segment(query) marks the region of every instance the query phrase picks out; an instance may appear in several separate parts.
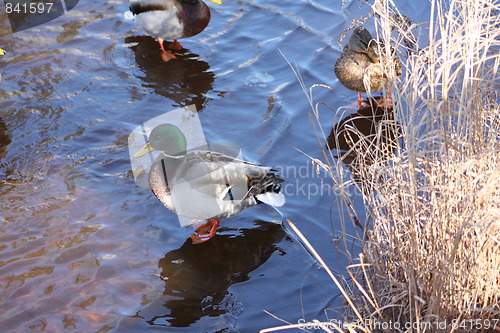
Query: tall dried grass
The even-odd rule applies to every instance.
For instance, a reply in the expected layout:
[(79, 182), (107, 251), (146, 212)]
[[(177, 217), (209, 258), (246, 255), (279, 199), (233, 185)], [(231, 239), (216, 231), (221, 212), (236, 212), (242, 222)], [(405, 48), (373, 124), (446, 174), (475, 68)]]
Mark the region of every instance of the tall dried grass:
[(427, 47), (420, 44), (413, 34), (408, 21), (403, 20), (393, 1), (381, 0), (373, 5), (378, 35), (407, 53), (405, 76), (393, 84), (394, 113), (401, 132), (400, 146), (395, 157), (378, 165), (358, 164), (361, 186), (371, 191), (362, 191), (372, 222), (366, 236), (361, 257), (367, 268), (357, 271), (362, 286), (370, 290), (371, 302), (362, 301), (365, 314), (377, 321), (399, 323), (392, 331), (440, 331), (485, 331), (500, 330), (500, 105), (498, 97), (500, 53), (500, 2), (492, 0), (433, 0), (428, 25)]
[[(394, 154), (382, 145), (373, 145), (373, 138), (362, 137), (349, 153), (358, 160), (350, 166), (357, 182), (350, 180), (341, 164), (330, 151), (324, 150), (324, 160), (319, 164), (330, 172), (334, 184), (340, 191), (344, 208), (351, 212), (353, 206), (348, 186), (360, 186), (370, 224), (359, 237), (363, 250), (348, 268), (353, 283), (340, 289), (347, 295), (350, 312), (346, 313), (346, 320), (358, 321), (349, 327), (328, 327), (336, 331), (397, 332), (500, 332), (500, 101), (499, 97), (500, 79), (498, 70), (500, 63), (500, 2), (496, 0), (431, 0), (430, 20), (417, 26), (400, 14), (395, 3), (390, 0), (376, 0), (372, 7), (378, 36), (384, 40), (388, 55), (390, 44), (399, 51), (405, 68), (403, 76), (397, 79), (389, 63), (386, 69), (387, 74), (394, 79), (391, 92), (394, 103), (393, 116), (388, 121), (398, 128), (399, 144)], [(312, 91), (303, 86), (312, 108), (315, 121), (319, 121), (319, 103), (313, 103)], [(317, 127), (319, 140), (326, 140), (326, 135)], [(353, 224), (360, 224), (352, 213)]]
[[(406, 76), (394, 86), (396, 120), (400, 123), (402, 141), (398, 154), (383, 168), (369, 168), (363, 171), (365, 185), (373, 190), (364, 197), (372, 215), (372, 228), (368, 231), (363, 253), (364, 261), (370, 264), (370, 273), (364, 278), (369, 279), (383, 317), (401, 323), (421, 323), (430, 333), (447, 322), (446, 331), (452, 330), (476, 332), (494, 326), (500, 331), (500, 277), (500, 110), (498, 92), (500, 53), (500, 6), (498, 1), (486, 0), (467, 0), (449, 1), (433, 0), (429, 25), (428, 46), (410, 53), (406, 63)], [(414, 39), (395, 17), (400, 17), (395, 5), (389, 1), (379, 1), (373, 6), (381, 36), (401, 46), (402, 42)], [(401, 37), (396, 39), (390, 34), (395, 26)], [(461, 324), (453, 327), (451, 322)]]

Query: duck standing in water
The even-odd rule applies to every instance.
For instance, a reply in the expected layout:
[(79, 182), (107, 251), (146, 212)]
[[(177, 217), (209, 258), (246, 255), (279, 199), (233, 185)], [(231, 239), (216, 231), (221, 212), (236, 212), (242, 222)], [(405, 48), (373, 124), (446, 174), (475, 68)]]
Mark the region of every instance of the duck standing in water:
[[(210, 11), (207, 5), (201, 0), (130, 0), (130, 10), (134, 16), (137, 27), (158, 40), (162, 53), (162, 60), (167, 61), (176, 58), (174, 54), (164, 49), (163, 41), (167, 39), (175, 40), (167, 46), (173, 50), (179, 50), (183, 47), (176, 41), (179, 39), (193, 36), (204, 30), (208, 24), (210, 19)], [(221, 0), (208, 0), (217, 4), (222, 4)]]
[[(358, 27), (353, 32), (343, 52), (337, 60), (334, 69), (336, 75), (340, 82), (348, 89), (358, 92), (358, 106), (364, 105), (364, 101), (360, 92), (367, 92), (372, 93), (381, 90), (390, 85), (389, 79), (384, 69), (384, 65), (390, 60), (384, 54), (380, 55), (380, 50), (384, 50), (364, 27)], [(402, 64), (400, 58), (392, 55), (395, 73), (399, 77), (402, 73)], [(388, 90), (387, 98), (385, 104), (391, 105), (390, 94), (390, 90)]]
[(277, 208), (285, 203), (285, 198), (280, 192), (282, 180), (272, 168), (255, 165), (218, 152), (203, 150), (194, 150), (186, 153), (187, 145), (186, 138), (179, 128), (171, 124), (162, 124), (153, 129), (145, 146), (132, 157), (137, 158), (155, 150), (163, 151), (155, 160), (149, 172), (149, 185), (156, 196), (168, 209), (180, 215), (194, 220), (182, 226), (192, 225), (197, 232), (190, 237), (194, 244), (206, 241), (215, 235), (220, 219), (234, 216), (244, 209), (264, 202)]

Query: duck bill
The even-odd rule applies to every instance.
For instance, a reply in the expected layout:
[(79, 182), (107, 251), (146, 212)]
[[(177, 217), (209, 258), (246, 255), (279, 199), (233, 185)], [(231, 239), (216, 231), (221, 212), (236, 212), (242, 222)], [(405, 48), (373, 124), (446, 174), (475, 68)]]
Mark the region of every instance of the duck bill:
[(220, 0), (208, 0), (216, 4), (222, 4), (222, 1)]
[(143, 156), (155, 150), (151, 145), (152, 144), (148, 141), (142, 149), (137, 152), (133, 155), (133, 158), (138, 158)]
[(6, 53), (6, 51), (2, 49), (0, 49), (0, 55), (5, 55)]

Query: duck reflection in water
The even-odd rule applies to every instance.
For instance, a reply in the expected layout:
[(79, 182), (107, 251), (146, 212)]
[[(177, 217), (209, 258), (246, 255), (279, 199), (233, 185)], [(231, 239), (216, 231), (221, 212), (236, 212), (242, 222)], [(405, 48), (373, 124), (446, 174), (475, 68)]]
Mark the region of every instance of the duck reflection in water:
[(394, 118), (394, 114), (392, 107), (380, 106), (380, 100), (371, 98), (368, 105), (362, 107), (354, 113), (349, 114), (333, 126), (332, 130), (327, 139), (326, 145), (329, 150), (337, 150), (336, 158), (340, 158), (349, 168), (354, 176), (354, 180), (358, 181), (362, 179), (363, 169), (376, 163), (383, 163), (393, 156), (396, 149), (398, 147), (399, 127)]
[(7, 125), (6, 124), (2, 118), (0, 118), (0, 159), (4, 158), (6, 156), (7, 152), (7, 147), (11, 142), (12, 141), (7, 129)]
[(182, 107), (190, 105), (196, 105), (197, 110), (202, 110), (209, 99), (205, 95), (213, 89), (213, 84), (215, 77), (214, 73), (210, 71), (210, 67), (208, 63), (199, 59), (198, 55), (190, 53), (185, 49), (178, 52), (177, 59), (167, 62), (165, 62), (158, 57), (155, 48), (157, 44), (153, 38), (145, 36), (133, 36), (125, 39), (126, 43), (132, 45), (130, 49), (134, 50), (136, 62), (146, 76), (140, 77), (144, 82), (144, 86), (150, 88), (154, 89), (156, 93), (172, 100), (176, 103), (174, 107)]
[(234, 295), (227, 290), (231, 285), (249, 280), (249, 274), (267, 261), (275, 251), (283, 252), (277, 245), (286, 235), (281, 225), (262, 221), (256, 221), (257, 226), (250, 229), (240, 230), (240, 235), (234, 236), (235, 230), (226, 229), (229, 235), (217, 234), (211, 241), (194, 246), (189, 239), (178, 249), (167, 253), (164, 258), (160, 260), (161, 276), (166, 283), (163, 295), (138, 313), (136, 317), (143, 318), (148, 324), (172, 327), (191, 327), (198, 332), (221, 332), (234, 327), (236, 323), (237, 317), (242, 310), (242, 306)]

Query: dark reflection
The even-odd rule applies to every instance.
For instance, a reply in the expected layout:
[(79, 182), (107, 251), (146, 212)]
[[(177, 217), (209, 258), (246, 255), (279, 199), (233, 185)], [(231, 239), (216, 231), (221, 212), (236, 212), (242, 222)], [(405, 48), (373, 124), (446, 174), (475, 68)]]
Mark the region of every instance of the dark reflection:
[(133, 36), (125, 39), (125, 42), (132, 44), (131, 48), (135, 54), (136, 62), (146, 75), (141, 78), (145, 83), (144, 86), (155, 89), (155, 92), (176, 102), (176, 106), (182, 107), (194, 104), (199, 112), (207, 101), (206, 93), (212, 89), (215, 76), (210, 70), (210, 66), (204, 61), (199, 59), (198, 55), (190, 53), (185, 49), (175, 52), (177, 58), (164, 63), (161, 57), (161, 52), (157, 42), (152, 38), (148, 36)]
[[(197, 322), (203, 317), (218, 317), (215, 326), (211, 329), (205, 328), (206, 332), (213, 332), (222, 330), (235, 324), (231, 322), (231, 318), (235, 319), (242, 310), (238, 302), (228, 289), (233, 284), (249, 280), (249, 274), (267, 261), (276, 250), (283, 251), (276, 246), (284, 237), (285, 233), (281, 225), (262, 221), (256, 221), (257, 226), (251, 229), (241, 230), (239, 235), (217, 235), (209, 241), (204, 243), (193, 245), (189, 238), (181, 247), (166, 254), (164, 258), (160, 260), (159, 266), (162, 270), (161, 276), (167, 282), (163, 295), (138, 313), (138, 317), (143, 318), (151, 325), (156, 325), (174, 327), (188, 327)], [(221, 229), (222, 232), (230, 229)]]
[(376, 100), (370, 99), (368, 105), (359, 109), (356, 113), (352, 113), (333, 126), (332, 130), (326, 141), (327, 148), (331, 150), (337, 150), (337, 158), (340, 158), (349, 168), (358, 181), (364, 167), (369, 166), (376, 162), (378, 163), (383, 162), (393, 156), (394, 152), (398, 145), (399, 127), (394, 118), (394, 114), (392, 108), (378, 107)]
[(8, 135), (7, 127), (5, 123), (1, 117), (0, 120), (0, 159), (4, 158), (6, 156), (7, 152), (7, 146), (11, 143), (11, 139), (9, 133)]

